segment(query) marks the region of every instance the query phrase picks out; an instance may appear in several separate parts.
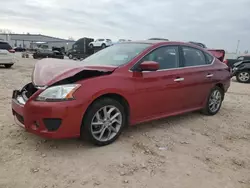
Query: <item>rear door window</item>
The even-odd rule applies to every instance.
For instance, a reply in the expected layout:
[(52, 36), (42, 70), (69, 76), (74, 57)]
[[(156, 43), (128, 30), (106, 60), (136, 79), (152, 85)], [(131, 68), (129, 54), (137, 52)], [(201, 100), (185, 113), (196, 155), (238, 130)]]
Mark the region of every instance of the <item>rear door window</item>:
[(12, 49), (10, 45), (8, 43), (4, 42), (0, 42), (0, 49), (4, 50), (8, 50)]
[(206, 65), (207, 63), (204, 53), (200, 50), (192, 47), (182, 46), (183, 55), (184, 59), (184, 63), (185, 67), (189, 67), (196, 66)]

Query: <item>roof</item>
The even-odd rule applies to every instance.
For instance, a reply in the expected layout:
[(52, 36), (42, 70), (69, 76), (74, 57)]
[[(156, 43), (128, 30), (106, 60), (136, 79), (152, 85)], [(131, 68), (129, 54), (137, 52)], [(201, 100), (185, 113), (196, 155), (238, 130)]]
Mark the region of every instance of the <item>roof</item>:
[[(177, 44), (175, 45), (180, 44), (187, 44), (191, 46), (192, 46), (192, 44), (183, 42), (175, 41), (158, 40), (139, 40), (137, 41), (129, 41), (126, 43), (139, 43), (150, 44), (154, 44), (152, 45), (157, 44), (162, 44), (160, 43), (165, 44)], [(195, 46), (194, 44), (193, 46)]]
[(146, 44), (150, 44), (158, 46), (163, 45), (184, 45), (200, 49), (204, 49), (203, 50), (205, 49), (197, 45), (187, 42), (174, 41), (158, 40), (140, 40), (138, 41), (132, 41), (124, 42), (121, 44), (126, 43), (137, 43)]

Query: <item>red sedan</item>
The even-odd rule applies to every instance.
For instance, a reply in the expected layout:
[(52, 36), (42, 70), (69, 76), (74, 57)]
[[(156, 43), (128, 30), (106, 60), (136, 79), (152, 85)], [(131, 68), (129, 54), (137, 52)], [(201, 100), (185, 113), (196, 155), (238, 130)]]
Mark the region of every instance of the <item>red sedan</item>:
[(48, 138), (59, 138), (80, 137), (87, 138), (95, 144), (100, 145), (106, 145), (116, 140), (126, 126), (193, 111), (199, 110), (208, 115), (214, 115), (219, 111), (225, 94), (229, 87), (231, 77), (229, 68), (223, 63), (224, 50), (207, 50), (188, 43), (161, 41), (150, 41), (129, 42), (117, 44), (102, 50), (82, 61), (76, 62), (68, 60), (44, 59), (37, 62), (32, 77), (32, 83), (27, 84), (20, 90), (13, 91), (12, 102), (12, 110), (17, 123), (23, 127), (29, 132)]

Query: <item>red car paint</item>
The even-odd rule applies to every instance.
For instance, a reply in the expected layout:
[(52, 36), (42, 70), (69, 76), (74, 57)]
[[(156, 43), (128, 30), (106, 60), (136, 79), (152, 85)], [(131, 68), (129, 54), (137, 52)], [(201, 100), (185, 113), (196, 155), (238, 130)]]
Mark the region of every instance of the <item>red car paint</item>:
[[(109, 66), (85, 66), (82, 64), (71, 61), (50, 59), (40, 61), (36, 66), (33, 73), (33, 83), (38, 86), (49, 86), (63, 79), (74, 75), (80, 71), (85, 70), (91, 70), (108, 71), (113, 73), (107, 75), (94, 77), (77, 81), (76, 83), (81, 85), (74, 94), (75, 100), (56, 102), (43, 102), (34, 100), (44, 89), (38, 89), (28, 100), (25, 105), (21, 105), (14, 99), (12, 99), (12, 109), (15, 116), (15, 112), (24, 118), (25, 129), (30, 132), (48, 138), (60, 138), (79, 137), (82, 120), (87, 109), (91, 103), (99, 97), (108, 94), (114, 94), (122, 96), (127, 102), (129, 106), (130, 113), (129, 117), (130, 125), (179, 114), (203, 108), (207, 100), (208, 95), (211, 89), (217, 84), (221, 84), (226, 92), (230, 85), (230, 74), (226, 65), (221, 62), (216, 58), (213, 64), (206, 66), (179, 68), (162, 71), (148, 72), (134, 72), (130, 70), (137, 62), (149, 52), (161, 46), (172, 45), (183, 45), (193, 47), (206, 52), (206, 50), (191, 44), (176, 42), (162, 42), (144, 41), (144, 43), (152, 43), (149, 47), (139, 54), (128, 63), (122, 66), (117, 67)], [(43, 118), (58, 118), (62, 119), (62, 123), (59, 129), (53, 132), (47, 130), (43, 122)], [(185, 82), (174, 82), (175, 78), (185, 77)], [(210, 74), (214, 74), (213, 78), (206, 78)], [(39, 128), (35, 125), (39, 123)], [(63, 65), (60, 61), (64, 61)]]

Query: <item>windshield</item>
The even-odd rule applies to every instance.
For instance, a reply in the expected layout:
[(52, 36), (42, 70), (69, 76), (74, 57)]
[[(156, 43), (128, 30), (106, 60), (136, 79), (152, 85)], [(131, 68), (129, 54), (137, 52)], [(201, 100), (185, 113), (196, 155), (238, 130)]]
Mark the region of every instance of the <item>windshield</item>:
[(123, 65), (129, 62), (130, 61), (145, 49), (149, 47), (151, 45), (149, 44), (129, 43), (123, 44), (117, 44), (104, 49), (90, 56), (82, 61), (84, 64), (89, 65), (102, 65), (119, 66)]

